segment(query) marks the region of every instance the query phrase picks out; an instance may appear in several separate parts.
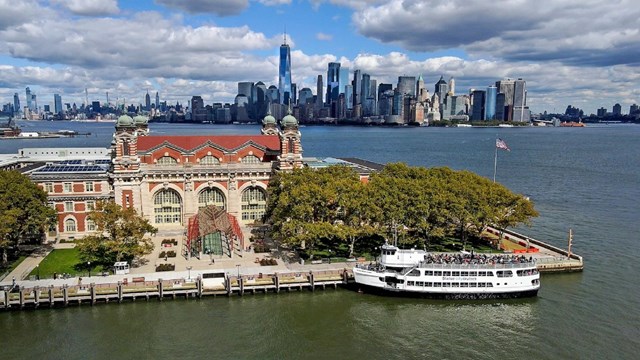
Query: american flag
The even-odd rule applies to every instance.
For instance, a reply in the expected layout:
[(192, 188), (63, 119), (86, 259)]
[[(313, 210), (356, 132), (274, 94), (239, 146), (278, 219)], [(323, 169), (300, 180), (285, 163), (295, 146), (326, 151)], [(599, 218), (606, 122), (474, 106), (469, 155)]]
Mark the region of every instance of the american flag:
[(506, 142), (499, 138), (497, 139), (496, 140), (496, 146), (497, 148), (505, 150), (510, 151), (510, 149), (506, 143)]

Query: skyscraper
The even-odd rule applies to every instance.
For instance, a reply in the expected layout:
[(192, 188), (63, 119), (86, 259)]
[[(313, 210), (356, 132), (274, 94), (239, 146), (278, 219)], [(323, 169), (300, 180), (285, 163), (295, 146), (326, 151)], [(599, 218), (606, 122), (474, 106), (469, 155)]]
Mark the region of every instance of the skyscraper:
[(156, 90), (155, 99), (155, 106), (156, 110), (159, 110), (160, 106), (159, 94)]
[(31, 91), (29, 87), (26, 87), (26, 91), (25, 89), (26, 95), (26, 100), (27, 108), (31, 111), (33, 110), (32, 105), (32, 96)]
[(62, 102), (61, 97), (59, 94), (54, 94), (54, 113), (57, 114), (62, 114), (63, 112)]
[(478, 121), (485, 120), (484, 115), (485, 117), (486, 92), (482, 90), (474, 90), (472, 93), (472, 103), (473, 101), (472, 110), (472, 115), (471, 120)]
[(449, 90), (448, 88), (449, 92), (452, 96), (455, 95), (455, 80), (452, 76), (449, 81), (449, 86), (448, 84)]
[(339, 85), (340, 67), (340, 63), (331, 62), (328, 64), (327, 79), (327, 88), (326, 103), (331, 105), (332, 100), (337, 100), (339, 93)]
[(486, 92), (485, 105), (485, 120), (495, 120), (496, 112), (497, 90), (495, 86), (492, 85), (487, 88)]
[(439, 80), (435, 85), (435, 94), (437, 94), (439, 99), (439, 103), (442, 104), (445, 102), (445, 99), (449, 91), (447, 82), (444, 79), (442, 75)]
[(362, 103), (362, 75), (361, 70), (354, 70), (354, 74), (352, 83), (354, 96), (353, 97), (353, 104), (354, 106)]
[(514, 89), (513, 112), (513, 116), (512, 114), (513, 121), (524, 122), (530, 122), (530, 112), (527, 105), (526, 98), (526, 81), (520, 78), (514, 81)]
[(13, 112), (17, 114), (21, 112), (19, 96), (17, 92), (14, 94), (13, 103), (14, 101), (13, 108)]
[(146, 111), (150, 111), (151, 109), (151, 101), (150, 96), (148, 90), (145, 96), (145, 109)]
[(350, 84), (349, 77), (349, 67), (343, 66), (341, 66), (339, 72), (340, 72), (339, 77), (339, 93), (345, 93), (345, 89), (346, 85)]
[(286, 32), (284, 35), (284, 41), (280, 48), (279, 76), (279, 83), (278, 87), (279, 93), (279, 99), (281, 104), (289, 104), (292, 96), (291, 61), (290, 48), (286, 41)]
[(416, 93), (416, 78), (413, 76), (399, 76), (398, 78), (398, 82), (397, 87), (401, 95), (408, 95), (412, 97), (415, 97)]
[(317, 79), (316, 98), (316, 108), (319, 109), (323, 107), (323, 87), (324, 89), (323, 79), (322, 75), (318, 75)]

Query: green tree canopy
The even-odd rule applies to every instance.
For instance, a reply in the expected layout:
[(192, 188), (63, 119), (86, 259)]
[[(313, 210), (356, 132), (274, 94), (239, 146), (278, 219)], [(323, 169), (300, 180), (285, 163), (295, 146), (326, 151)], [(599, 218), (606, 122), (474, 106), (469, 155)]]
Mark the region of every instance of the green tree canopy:
[(46, 192), (33, 183), (28, 177), (16, 171), (0, 171), (0, 247), (2, 251), (2, 261), (5, 265), (7, 261), (7, 250), (27, 241), (40, 241), (49, 227), (56, 222), (56, 211), (48, 205)]
[(280, 173), (270, 182), (267, 218), (272, 225), (272, 236), (288, 244), (313, 246), (319, 239), (327, 239), (336, 245), (341, 242), (347, 242), (352, 254), (358, 241), (375, 235), (391, 239), (400, 233), (399, 241), (407, 245), (422, 246), (431, 239), (458, 234), (464, 242), (469, 235), (478, 236), (488, 224), (503, 228), (529, 222), (530, 218), (537, 215), (532, 202), (500, 185), (469, 171), (455, 171), (448, 168), (434, 168), (410, 167), (405, 164), (398, 163), (386, 165), (382, 171), (372, 174), (368, 182), (363, 183), (353, 169), (345, 166), (333, 166), (316, 170), (305, 168), (286, 173)]
[(90, 261), (95, 264), (110, 267), (117, 261), (126, 261), (131, 263), (134, 259), (151, 253), (154, 247), (151, 239), (147, 235), (156, 233), (157, 229), (150, 224), (148, 220), (139, 215), (133, 208), (124, 208), (112, 201), (97, 203), (94, 210), (89, 214), (89, 218), (95, 222), (97, 230), (95, 234), (87, 235), (76, 243), (80, 254), (80, 258), (85, 262)]

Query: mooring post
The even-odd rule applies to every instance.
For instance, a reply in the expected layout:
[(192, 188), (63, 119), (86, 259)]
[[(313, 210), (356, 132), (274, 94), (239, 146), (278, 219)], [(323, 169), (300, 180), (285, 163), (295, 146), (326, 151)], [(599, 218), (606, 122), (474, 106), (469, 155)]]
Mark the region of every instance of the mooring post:
[(90, 283), (90, 291), (91, 305), (94, 305), (96, 302), (96, 296), (95, 283)]
[(8, 309), (9, 307), (10, 309), (10, 294), (9, 290), (4, 290), (3, 295), (4, 293), (4, 307)]
[(163, 283), (162, 279), (158, 279), (158, 288), (159, 300), (162, 301), (163, 299)]
[(19, 290), (19, 304), (20, 308), (23, 308), (24, 306), (24, 287), (20, 287)]
[(315, 291), (315, 286), (314, 275), (312, 271), (309, 271), (309, 276), (308, 276), (311, 287), (311, 291)]
[(67, 306), (68, 304), (68, 286), (69, 285), (65, 284), (63, 286), (63, 302), (64, 306)]
[(240, 296), (244, 295), (244, 278), (240, 277), (238, 280), (239, 284), (239, 294)]
[(201, 276), (198, 276), (197, 281), (196, 279), (197, 293), (198, 298), (201, 298), (203, 293), (203, 280)]
[(344, 269), (342, 279), (343, 277), (343, 284), (345, 284), (345, 286), (348, 282), (348, 270), (346, 269)]
[(34, 296), (34, 307), (36, 307), (36, 309), (39, 305), (40, 297), (40, 291), (39, 286), (35, 286), (32, 290), (33, 290)]
[(117, 286), (117, 291), (118, 301), (119, 303), (122, 302), (123, 294), (123, 290), (122, 286), (123, 286), (121, 281), (118, 281)]
[(230, 276), (227, 274), (225, 278), (225, 282), (227, 294), (229, 296), (231, 296), (232, 289), (231, 286)]
[(276, 293), (279, 293), (280, 291), (280, 281), (278, 273), (276, 272), (274, 275), (274, 281), (275, 285)]
[(48, 291), (49, 305), (51, 308), (54, 304), (54, 292), (53, 290), (54, 286), (52, 285), (50, 285)]

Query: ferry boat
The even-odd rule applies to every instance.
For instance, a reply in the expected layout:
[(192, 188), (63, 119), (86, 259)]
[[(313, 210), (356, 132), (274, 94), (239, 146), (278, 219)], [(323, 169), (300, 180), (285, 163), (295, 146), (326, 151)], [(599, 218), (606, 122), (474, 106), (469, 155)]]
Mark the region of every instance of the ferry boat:
[(504, 254), (475, 254), (467, 252), (457, 253), (429, 253), (423, 250), (405, 250), (387, 243), (381, 247), (381, 255), (376, 263), (358, 264), (353, 270), (355, 282), (363, 290), (381, 291), (386, 294), (420, 296), (433, 298), (460, 299), (510, 298), (536, 296), (540, 286), (540, 276), (534, 259), (523, 256)]

